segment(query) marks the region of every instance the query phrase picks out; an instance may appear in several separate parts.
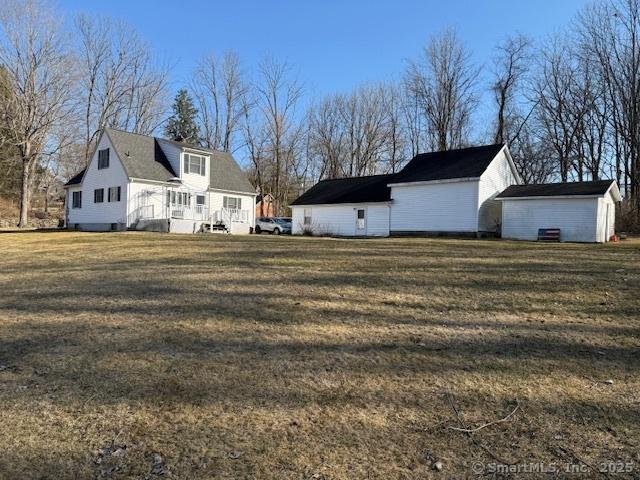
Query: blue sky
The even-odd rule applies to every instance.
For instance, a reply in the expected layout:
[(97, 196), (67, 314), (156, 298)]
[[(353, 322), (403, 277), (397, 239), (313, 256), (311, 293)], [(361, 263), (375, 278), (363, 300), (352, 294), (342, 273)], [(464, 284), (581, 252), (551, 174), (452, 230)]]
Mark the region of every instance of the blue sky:
[(118, 0), (101, 1), (59, 0), (59, 4), (67, 20), (77, 12), (106, 14), (126, 21), (133, 25), (173, 67), (171, 74), (171, 88), (176, 90), (185, 84), (198, 58), (208, 51), (236, 50), (248, 71), (267, 53), (293, 66), (309, 97), (346, 90), (363, 83), (393, 80), (399, 77), (408, 58), (416, 57), (430, 36), (450, 27), (455, 27), (460, 37), (471, 50), (478, 65), (489, 65), (494, 45), (508, 33), (519, 32), (541, 39), (568, 26), (576, 12), (588, 2), (584, 0), (507, 0), (481, 1), (445, 0), (441, 1), (339, 0), (208, 1)]

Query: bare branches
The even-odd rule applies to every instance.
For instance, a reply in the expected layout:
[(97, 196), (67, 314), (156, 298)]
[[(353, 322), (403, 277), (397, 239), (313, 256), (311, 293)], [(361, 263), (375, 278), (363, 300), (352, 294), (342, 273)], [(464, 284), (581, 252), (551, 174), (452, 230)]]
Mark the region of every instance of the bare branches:
[(239, 57), (236, 53), (226, 52), (220, 61), (213, 53), (206, 55), (199, 63), (194, 73), (191, 85), (191, 89), (195, 97), (199, 112), (199, 117), (204, 142), (207, 147), (226, 151), (232, 151), (236, 134), (240, 128), (240, 123), (244, 117), (245, 97), (248, 92), (248, 86), (244, 80)]
[(507, 39), (496, 47), (496, 56), (494, 60), (494, 71), (495, 79), (492, 87), (497, 108), (496, 130), (494, 137), (494, 143), (502, 143), (506, 141), (507, 117), (510, 113), (516, 92), (515, 91), (528, 71), (528, 63), (530, 59), (530, 51), (531, 41), (523, 35), (516, 35)]
[(425, 120), (429, 146), (433, 149), (446, 150), (462, 146), (468, 141), (468, 135), (471, 124), (471, 115), (478, 102), (476, 91), (476, 79), (480, 70), (472, 65), (470, 54), (460, 42), (454, 30), (448, 30), (438, 37), (433, 37), (425, 48), (420, 59), (410, 62), (405, 75), (405, 82), (407, 89), (419, 105)]
[(16, 148), (22, 163), (21, 205), (19, 227), (27, 226), (32, 182), (36, 162), (46, 146), (48, 136), (54, 127), (70, 114), (71, 92), (74, 80), (72, 76), (71, 60), (65, 48), (63, 35), (53, 13), (41, 2), (33, 0), (22, 2), (5, 2), (0, 15), (0, 25), (2, 36), (0, 40), (0, 62), (3, 66), (7, 87), (0, 103), (0, 117), (2, 121), (3, 142)]
[(461, 428), (449, 426), (449, 429), (465, 433), (474, 433), (483, 429), (487, 427), (491, 426), (508, 421), (519, 409), (520, 407), (518, 402), (516, 402), (516, 407), (506, 416), (498, 420), (486, 423), (474, 428)]
[(85, 152), (85, 160), (89, 158), (92, 146), (100, 130), (106, 127), (112, 127), (143, 134), (148, 134), (154, 131), (162, 121), (166, 111), (167, 69), (156, 65), (148, 45), (140, 39), (132, 28), (122, 23), (113, 21), (108, 18), (95, 18), (81, 15), (76, 18), (75, 24), (78, 41), (78, 65), (81, 79), (79, 89), (80, 109), (83, 113)]

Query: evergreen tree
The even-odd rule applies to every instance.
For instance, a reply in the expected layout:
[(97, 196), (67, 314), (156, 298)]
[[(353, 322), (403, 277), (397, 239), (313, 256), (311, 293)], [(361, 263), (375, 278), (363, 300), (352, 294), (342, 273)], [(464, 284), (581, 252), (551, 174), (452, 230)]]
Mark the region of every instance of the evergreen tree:
[(198, 111), (195, 107), (193, 102), (186, 89), (181, 89), (176, 95), (173, 106), (173, 115), (169, 118), (165, 127), (165, 136), (172, 140), (194, 144), (200, 144), (200, 138), (199, 129), (196, 118)]

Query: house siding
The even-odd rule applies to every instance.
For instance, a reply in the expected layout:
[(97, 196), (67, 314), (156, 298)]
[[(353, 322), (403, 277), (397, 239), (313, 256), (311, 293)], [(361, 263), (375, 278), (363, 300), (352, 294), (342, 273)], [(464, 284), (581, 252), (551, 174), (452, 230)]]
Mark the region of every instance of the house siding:
[(391, 191), (392, 202), (390, 214), (391, 218), (391, 233), (398, 232), (409, 233), (448, 232), (476, 232), (478, 225), (478, 181), (464, 181), (460, 182), (437, 183), (422, 185), (392, 186)]
[[(607, 242), (615, 232), (615, 200), (609, 191), (604, 197), (598, 199), (598, 214), (597, 229), (598, 235), (597, 242)], [(609, 217), (607, 222), (607, 212)]]
[(477, 230), (481, 232), (495, 232), (499, 231), (502, 218), (502, 205), (500, 201), (494, 199), (498, 194), (505, 190), (508, 186), (520, 183), (518, 176), (514, 172), (511, 164), (507, 156), (506, 149), (503, 148), (490, 164), (480, 178), (478, 189), (478, 225)]
[[(68, 188), (66, 196), (68, 213), (67, 220), (68, 226), (86, 230), (109, 230), (114, 223), (127, 226), (127, 209), (128, 179), (121, 162), (107, 135), (102, 136), (83, 177), (82, 184)], [(109, 168), (98, 170), (98, 151), (109, 147)], [(108, 187), (121, 186), (121, 196), (119, 202), (108, 202)], [(72, 196), (74, 191), (82, 191), (82, 208), (72, 209)], [(100, 203), (94, 203), (94, 189), (104, 188), (104, 201)]]
[(219, 211), (223, 208), (224, 196), (237, 197), (241, 198), (241, 210), (248, 210), (248, 223), (244, 225), (232, 225), (233, 233), (249, 233), (249, 228), (255, 228), (255, 195), (251, 195), (214, 190), (209, 192), (209, 212)]
[(162, 185), (142, 182), (130, 182), (129, 189), (127, 215), (128, 221), (126, 226), (131, 226), (132, 220), (138, 218), (137, 213), (144, 209), (151, 207), (153, 210), (153, 218), (167, 218), (165, 195), (166, 195), (166, 187)]
[[(388, 204), (371, 203), (361, 204), (320, 205), (292, 206), (292, 234), (302, 234), (305, 229), (304, 220), (304, 209), (311, 209), (311, 224), (309, 228), (316, 235), (356, 236), (389, 236), (389, 218), (390, 210)], [(365, 230), (356, 230), (356, 210), (365, 208)]]
[(561, 241), (582, 242), (592, 242), (601, 241), (597, 235), (599, 198), (553, 198), (541, 199), (508, 199), (502, 200), (502, 237), (511, 239), (532, 240), (537, 240), (539, 228), (561, 228)]

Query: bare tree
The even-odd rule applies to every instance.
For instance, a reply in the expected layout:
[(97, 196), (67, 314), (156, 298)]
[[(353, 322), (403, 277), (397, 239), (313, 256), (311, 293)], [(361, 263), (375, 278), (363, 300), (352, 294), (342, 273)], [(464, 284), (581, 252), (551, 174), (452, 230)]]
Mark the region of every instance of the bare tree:
[(446, 150), (459, 147), (466, 143), (471, 123), (471, 115), (478, 102), (475, 88), (479, 70), (472, 65), (470, 54), (460, 42), (454, 30), (448, 30), (438, 37), (432, 38), (425, 48), (420, 59), (410, 62), (405, 75), (405, 82), (409, 91), (419, 103), (425, 122), (429, 145), (431, 149)]
[(204, 143), (209, 148), (227, 151), (232, 151), (234, 143), (234, 136), (240, 127), (240, 123), (244, 115), (245, 98), (248, 89), (244, 80), (238, 55), (232, 52), (226, 52), (220, 61), (213, 53), (207, 55), (198, 63), (190, 86), (196, 100)]
[(577, 146), (581, 140), (579, 136), (586, 112), (591, 108), (589, 93), (589, 88), (580, 85), (580, 69), (584, 67), (579, 61), (579, 57), (571, 45), (556, 36), (542, 52), (542, 65), (540, 74), (535, 86), (537, 99), (539, 119), (545, 134), (555, 151), (560, 177), (563, 182), (567, 182), (576, 158)]
[(508, 116), (513, 113), (513, 104), (516, 91), (528, 70), (530, 59), (530, 40), (522, 35), (515, 35), (507, 39), (496, 47), (496, 55), (494, 59), (494, 80), (492, 88), (497, 108), (496, 123), (494, 138), (494, 143), (502, 143), (508, 140), (506, 135)]
[(31, 184), (38, 159), (45, 149), (52, 129), (70, 113), (70, 102), (74, 79), (69, 74), (73, 71), (70, 60), (64, 49), (63, 35), (53, 13), (39, 0), (5, 1), (0, 14), (1, 37), (0, 42), (0, 64), (4, 65), (10, 93), (0, 100), (0, 116), (5, 127), (3, 131), (4, 141), (17, 149), (22, 165), (21, 195), (19, 227), (27, 227), (31, 196)]
[(274, 211), (282, 213), (287, 204), (290, 188), (289, 175), (295, 162), (295, 157), (302, 144), (303, 127), (296, 117), (296, 109), (302, 96), (302, 88), (296, 80), (290, 77), (292, 69), (285, 63), (280, 63), (268, 56), (261, 63), (259, 67), (259, 77), (255, 85), (255, 103), (254, 114), (260, 115), (262, 124), (264, 128), (266, 155), (269, 160), (268, 182), (270, 192), (274, 197)]
[(345, 130), (340, 108), (340, 102), (338, 96), (328, 96), (315, 105), (311, 107), (307, 116), (307, 121), (309, 126), (308, 135), (308, 156), (314, 159), (317, 166), (317, 175), (319, 179), (329, 178), (337, 178), (342, 177), (345, 141), (344, 143)]
[(578, 30), (585, 49), (589, 50), (597, 61), (592, 64), (593, 68), (600, 68), (602, 77), (609, 100), (610, 113), (608, 115), (612, 138), (609, 143), (613, 146), (616, 177), (630, 198), (635, 210), (636, 219), (640, 219), (640, 0), (614, 0), (607, 2), (601, 1), (593, 4), (583, 10), (579, 16)]
[(83, 114), (83, 123), (85, 150), (85, 158), (87, 162), (99, 131), (106, 127), (118, 128), (137, 133), (148, 134), (154, 131), (164, 119), (167, 102), (167, 69), (156, 66), (147, 44), (143, 42), (132, 28), (122, 23), (117, 23), (107, 18), (95, 18), (81, 15), (76, 18), (75, 24), (78, 41), (79, 70), (81, 79), (78, 96)]

